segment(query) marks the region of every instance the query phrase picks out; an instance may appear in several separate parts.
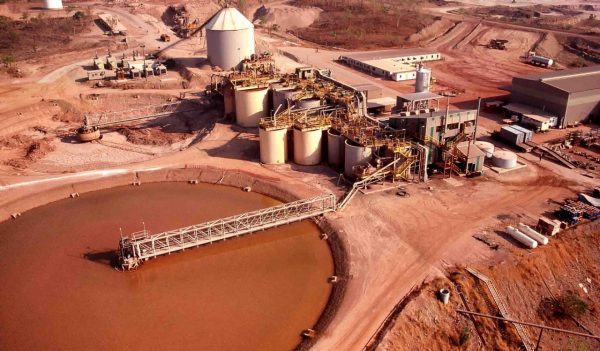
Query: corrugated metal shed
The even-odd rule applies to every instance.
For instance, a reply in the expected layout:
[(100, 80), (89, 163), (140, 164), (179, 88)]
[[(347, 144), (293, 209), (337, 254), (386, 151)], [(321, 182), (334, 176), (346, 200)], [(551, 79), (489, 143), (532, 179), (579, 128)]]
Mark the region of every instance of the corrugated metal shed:
[(516, 78), (542, 82), (542, 83), (559, 89), (563, 91), (571, 93), (600, 89), (600, 66), (591, 66), (582, 68), (570, 69), (547, 73), (518, 76)]
[(205, 27), (206, 29), (216, 31), (230, 31), (248, 29), (253, 29), (254, 25), (241, 13), (237, 9), (233, 8), (223, 8), (209, 21)]

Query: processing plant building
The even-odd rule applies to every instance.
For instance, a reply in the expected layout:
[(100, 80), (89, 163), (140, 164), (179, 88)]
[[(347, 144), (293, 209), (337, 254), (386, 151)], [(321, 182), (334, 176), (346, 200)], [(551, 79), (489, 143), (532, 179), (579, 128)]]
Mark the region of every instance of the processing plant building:
[(416, 79), (415, 64), (430, 61), (441, 60), (441, 54), (431, 50), (416, 48), (418, 49), (411, 49), (391, 50), (356, 53), (340, 56), (340, 60), (356, 69), (364, 71), (396, 81)]
[(594, 66), (584, 68), (572, 69), (548, 73), (519, 76), (513, 78), (511, 90), (511, 103), (526, 105), (540, 112), (538, 115), (549, 115), (557, 117), (558, 121), (557, 126), (564, 127), (586, 120), (591, 117), (600, 117), (600, 66)]

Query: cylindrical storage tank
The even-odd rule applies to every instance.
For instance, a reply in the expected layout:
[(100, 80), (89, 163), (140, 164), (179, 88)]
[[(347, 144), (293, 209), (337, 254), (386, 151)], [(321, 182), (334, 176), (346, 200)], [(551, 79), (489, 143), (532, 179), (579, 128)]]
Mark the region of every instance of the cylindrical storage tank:
[(317, 108), (317, 107), (321, 106), (321, 100), (318, 98), (309, 98), (307, 99), (303, 99), (296, 102), (296, 108), (299, 109)]
[(344, 155), (345, 143), (344, 145), (345, 137), (341, 133), (334, 129), (329, 129), (327, 132), (327, 143), (328, 159), (328, 163), (332, 166), (336, 167), (342, 165), (344, 161)]
[(322, 146), (322, 137), (323, 133), (321, 129), (311, 129), (301, 130), (294, 128), (293, 132), (294, 156), (294, 163), (301, 165), (316, 165), (321, 162)]
[(487, 158), (491, 158), (493, 156), (494, 150), (495, 149), (494, 144), (484, 141), (475, 141), (474, 144), (476, 146), (483, 152), (485, 153), (485, 157)]
[(416, 73), (415, 92), (424, 92), (429, 91), (431, 76), (431, 70), (423, 67), (421, 67), (417, 69)]
[(48, 9), (63, 9), (63, 7), (62, 0), (45, 0), (44, 3), (45, 8)]
[(549, 240), (547, 237), (536, 231), (530, 227), (522, 223), (518, 223), (518, 229), (523, 233), (539, 243), (539, 244), (546, 245), (548, 244)]
[(495, 151), (492, 157), (492, 164), (497, 167), (508, 169), (513, 168), (517, 166), (517, 156), (514, 152), (499, 150)]
[(537, 242), (526, 235), (522, 233), (522, 232), (511, 226), (507, 226), (506, 229), (506, 233), (507, 233), (513, 238), (521, 243), (527, 247), (533, 249), (537, 247)]
[(355, 143), (350, 140), (345, 140), (344, 161), (344, 175), (348, 177), (353, 177), (355, 176), (353, 168), (359, 165), (363, 165), (369, 162), (373, 153), (371, 149)]
[(224, 118), (228, 118), (235, 115), (236, 108), (235, 107), (235, 91), (233, 85), (229, 84), (227, 84), (223, 87), (224, 107)]
[(287, 144), (287, 128), (276, 129), (272, 130), (266, 130), (259, 127), (260, 161), (265, 164), (284, 164), (287, 160), (288, 149)]
[(236, 9), (227, 7), (220, 10), (205, 26), (206, 31), (207, 49), (208, 58), (213, 66), (217, 66), (225, 70), (233, 68), (239, 68), (242, 60), (246, 58), (250, 58), (255, 52), (254, 41), (254, 25)]
[(268, 88), (253, 88), (241, 90), (235, 90), (235, 105), (236, 123), (243, 127), (257, 127), (261, 118), (265, 117), (267, 115), (268, 103)]
[(280, 112), (288, 107), (288, 100), (293, 102), (294, 98), (298, 91), (293, 88), (288, 88), (286, 89), (277, 89), (273, 90), (273, 114), (279, 109), (279, 113)]
[(443, 288), (444, 289), (440, 289), (439, 292), (440, 299), (444, 305), (449, 303), (450, 296), (450, 292), (449, 289)]

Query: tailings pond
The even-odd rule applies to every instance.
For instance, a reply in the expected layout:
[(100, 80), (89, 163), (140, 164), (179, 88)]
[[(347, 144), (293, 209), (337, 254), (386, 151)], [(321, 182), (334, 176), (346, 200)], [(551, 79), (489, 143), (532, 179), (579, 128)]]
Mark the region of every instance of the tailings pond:
[(0, 223), (0, 350), (291, 350), (300, 342), (300, 333), (315, 324), (326, 305), (332, 289), (326, 279), (333, 274), (333, 260), (326, 241), (319, 240), (319, 228), (312, 221), (305, 221), (147, 261), (138, 271), (124, 273), (115, 271), (110, 264), (120, 236), (120, 227), (125, 235), (145, 228), (155, 233), (278, 204), (277, 200), (255, 193), (246, 193), (236, 188), (205, 184), (191, 185), (183, 183), (152, 183), (136, 187), (120, 187), (83, 194), (79, 198), (63, 200), (30, 210), (17, 219)]

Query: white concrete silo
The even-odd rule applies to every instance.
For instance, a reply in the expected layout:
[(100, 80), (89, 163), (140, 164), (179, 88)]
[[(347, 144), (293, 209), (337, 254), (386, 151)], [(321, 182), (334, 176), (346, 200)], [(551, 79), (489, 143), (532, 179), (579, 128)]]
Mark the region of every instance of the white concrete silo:
[(415, 92), (425, 92), (429, 91), (430, 84), (431, 78), (431, 70), (426, 68), (420, 65), (417, 69), (416, 73)]
[(58, 9), (63, 9), (63, 7), (62, 0), (45, 0), (44, 3), (44, 7), (47, 9), (55, 10)]
[(254, 25), (235, 8), (226, 7), (220, 10), (205, 26), (206, 34), (208, 58), (213, 66), (217, 66), (225, 70), (233, 68), (239, 68), (240, 63), (243, 59), (248, 58), (255, 53), (254, 32)]

